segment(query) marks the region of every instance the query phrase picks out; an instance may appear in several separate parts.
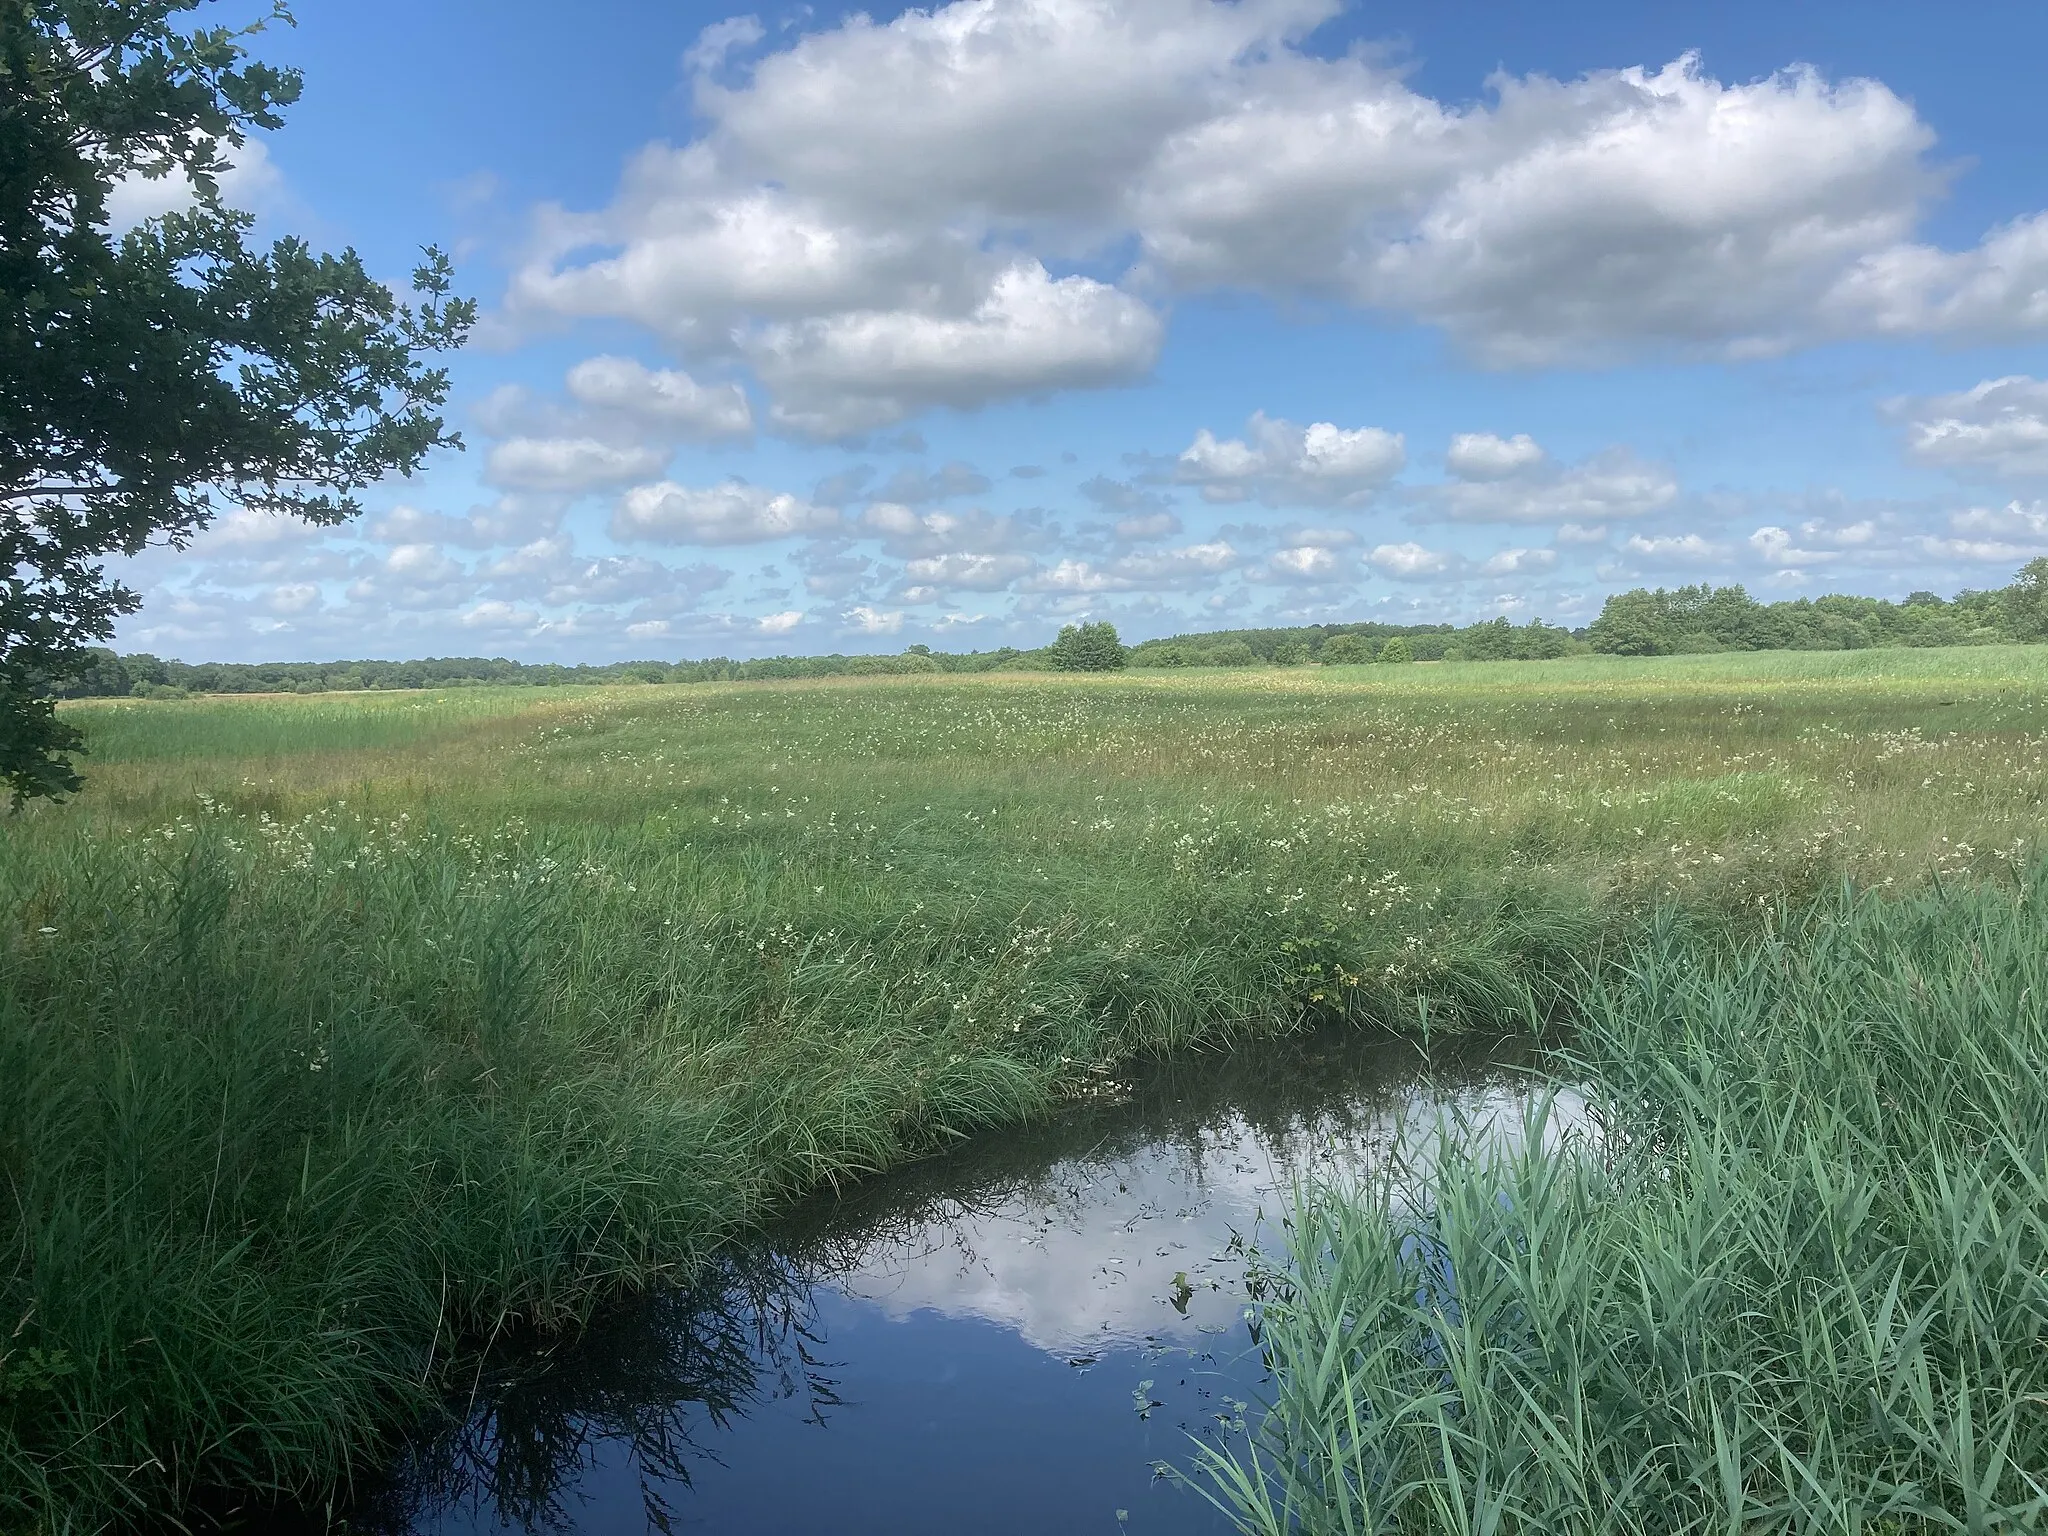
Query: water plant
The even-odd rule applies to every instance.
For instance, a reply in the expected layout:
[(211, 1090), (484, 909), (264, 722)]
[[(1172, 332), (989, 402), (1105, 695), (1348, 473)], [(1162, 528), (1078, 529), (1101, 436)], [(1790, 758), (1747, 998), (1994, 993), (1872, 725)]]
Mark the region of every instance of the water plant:
[(2048, 871), (2036, 865), (2019, 884), (1932, 887), (1899, 900), (1855, 892), (1780, 914), (1767, 934), (1731, 947), (1665, 920), (1622, 967), (1587, 982), (1575, 1045), (1553, 1064), (1586, 1086), (1598, 1134), (1469, 1143), (1424, 1171), (1418, 1183), (1305, 1190), (1261, 1334), (1278, 1382), (1274, 1409), (1249, 1443), (1199, 1453), (1209, 1488), (1249, 1532), (1642, 1533), (2033, 1531), (2048, 1510), (2048, 920)]

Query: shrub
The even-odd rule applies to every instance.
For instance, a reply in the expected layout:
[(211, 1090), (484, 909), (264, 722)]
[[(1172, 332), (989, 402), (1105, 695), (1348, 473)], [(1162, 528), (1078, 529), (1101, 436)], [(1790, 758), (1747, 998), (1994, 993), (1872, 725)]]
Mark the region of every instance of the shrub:
[(1414, 660), (1413, 652), (1406, 639), (1400, 636), (1395, 636), (1387, 641), (1381, 650), (1377, 659), (1380, 663), (1393, 664), (1409, 663)]

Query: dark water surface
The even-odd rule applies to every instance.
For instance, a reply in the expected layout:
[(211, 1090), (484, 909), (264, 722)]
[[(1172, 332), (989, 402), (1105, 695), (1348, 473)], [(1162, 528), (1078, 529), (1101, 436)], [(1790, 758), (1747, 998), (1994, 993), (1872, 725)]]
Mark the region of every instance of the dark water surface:
[(1256, 1046), (1141, 1075), (1126, 1095), (1023, 1130), (992, 1134), (831, 1199), (817, 1200), (696, 1287), (639, 1300), (568, 1345), (518, 1358), (484, 1378), (464, 1424), (416, 1452), (350, 1524), (425, 1534), (512, 1531), (806, 1533), (1205, 1533), (1233, 1527), (1194, 1490), (1155, 1474), (1155, 1463), (1189, 1464), (1193, 1437), (1224, 1436), (1259, 1404), (1266, 1380), (1246, 1319), (1245, 1247), (1273, 1237), (1297, 1178), (1361, 1173), (1383, 1160), (1401, 1119), (1447, 1107), (1482, 1117), (1517, 1116), (1527, 1085), (1509, 1055), (1470, 1047), (1426, 1062), (1413, 1046), (1345, 1032)]

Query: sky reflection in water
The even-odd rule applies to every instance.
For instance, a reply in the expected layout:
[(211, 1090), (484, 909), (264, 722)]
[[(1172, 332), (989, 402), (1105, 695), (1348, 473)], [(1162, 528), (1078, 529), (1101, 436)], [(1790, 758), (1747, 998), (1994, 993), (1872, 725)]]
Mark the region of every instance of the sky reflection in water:
[(475, 1408), (458, 1430), (418, 1450), (355, 1524), (421, 1532), (678, 1530), (755, 1533), (1210, 1532), (1231, 1527), (1195, 1493), (1154, 1475), (1154, 1462), (1186, 1463), (1191, 1435), (1218, 1435), (1262, 1396), (1264, 1375), (1245, 1320), (1244, 1245), (1272, 1237), (1295, 1181), (1320, 1175), (1341, 1179), (1383, 1164), (1401, 1124), (1433, 1124), (1447, 1110), (1505, 1132), (1519, 1126), (1527, 1087), (1509, 1056), (1469, 1046), (1426, 1065), (1413, 1047), (1341, 1033), (1264, 1046), (1147, 1075), (1127, 1099), (977, 1142), (802, 1210), (755, 1251), (736, 1256), (698, 1286), (626, 1307), (567, 1348), (511, 1356), (480, 1385)]

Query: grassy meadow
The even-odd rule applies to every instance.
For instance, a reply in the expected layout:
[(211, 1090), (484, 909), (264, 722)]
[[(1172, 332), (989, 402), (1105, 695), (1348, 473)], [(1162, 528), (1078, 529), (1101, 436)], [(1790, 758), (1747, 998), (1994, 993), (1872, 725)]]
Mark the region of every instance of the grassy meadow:
[(477, 1347), (514, 1326), (571, 1326), (608, 1293), (681, 1275), (797, 1193), (1114, 1086), (1119, 1062), (1339, 1017), (1406, 1030), (1575, 1018), (1673, 920), (1704, 944), (1757, 943), (1842, 882), (1895, 893), (2025, 878), (2048, 794), (2048, 648), (1998, 648), (1054, 677), (1022, 675), (86, 702), (65, 709), (92, 742), (85, 795), (0, 822), (0, 1237), (0, 1529), (94, 1525), (222, 1487), (304, 1493), (328, 1486), (467, 1381)]

